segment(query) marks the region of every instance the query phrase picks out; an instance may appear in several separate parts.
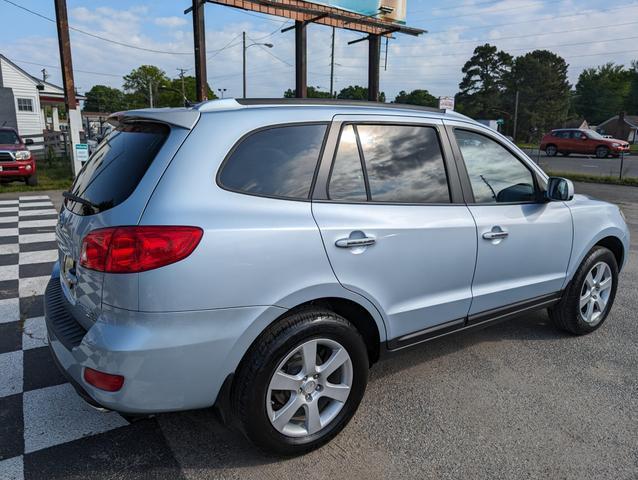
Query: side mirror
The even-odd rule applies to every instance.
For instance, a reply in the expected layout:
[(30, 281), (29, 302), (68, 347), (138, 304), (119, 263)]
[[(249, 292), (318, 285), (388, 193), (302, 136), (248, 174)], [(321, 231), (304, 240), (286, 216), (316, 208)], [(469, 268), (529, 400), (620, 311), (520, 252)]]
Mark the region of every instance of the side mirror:
[(551, 201), (569, 201), (573, 199), (574, 193), (574, 186), (571, 180), (559, 177), (549, 177), (546, 194), (546, 198)]
[(33, 145), (34, 143), (33, 139), (29, 138), (27, 138), (27, 140), (26, 138), (24, 142), (25, 144), (26, 145)]

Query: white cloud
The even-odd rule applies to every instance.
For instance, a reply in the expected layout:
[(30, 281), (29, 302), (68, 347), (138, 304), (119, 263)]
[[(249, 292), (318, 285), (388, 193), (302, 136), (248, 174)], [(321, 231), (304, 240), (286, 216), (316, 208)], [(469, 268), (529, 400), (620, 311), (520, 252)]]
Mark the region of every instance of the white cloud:
[(182, 17), (172, 16), (167, 17), (159, 17), (154, 19), (154, 23), (159, 26), (169, 27), (170, 28), (174, 28), (185, 25), (188, 23), (186, 19)]

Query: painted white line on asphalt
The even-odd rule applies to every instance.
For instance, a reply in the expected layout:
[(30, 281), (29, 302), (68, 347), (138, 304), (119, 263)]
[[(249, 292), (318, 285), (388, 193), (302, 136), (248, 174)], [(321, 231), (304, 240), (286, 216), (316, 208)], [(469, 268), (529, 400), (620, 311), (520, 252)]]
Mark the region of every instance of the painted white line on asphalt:
[(33, 317), (25, 320), (22, 339), (23, 343), (23, 350), (41, 347), (48, 345), (47, 332), (46, 325), (44, 317)]
[(41, 242), (56, 241), (56, 236), (55, 232), (47, 232), (49, 233), (27, 234), (23, 235), (19, 235), (19, 243), (21, 244)]
[(23, 354), (22, 350), (0, 354), (0, 372), (2, 372), (2, 382), (0, 382), (0, 397), (3, 397), (20, 393), (22, 391), (23, 381)]
[(78, 396), (74, 388), (69, 383), (26, 392), (23, 395), (24, 435), (25, 445), (25, 453), (28, 453), (88, 436), (99, 434), (129, 424), (121, 416), (114, 412), (108, 413), (100, 412), (92, 408)]
[(50, 280), (50, 275), (37, 277), (25, 278), (19, 279), (19, 298), (29, 297), (35, 295), (43, 295), (49, 280)]
[(0, 478), (7, 480), (24, 480), (24, 474), (23, 457), (19, 456), (0, 461)]
[(18, 279), (18, 264), (14, 265), (8, 265), (0, 266), (0, 281), (9, 280), (13, 280)]
[(0, 237), (10, 236), (14, 236), (18, 235), (18, 229), (16, 228), (0, 228)]
[(0, 255), (18, 253), (19, 251), (19, 244), (16, 243), (12, 244), (0, 245)]
[(53, 209), (40, 209), (36, 210), (24, 210), (19, 212), (19, 216), (22, 217), (34, 216), (47, 215), (57, 215), (57, 210)]
[(40, 250), (42, 251), (24, 252), (20, 252), (19, 257), (19, 264), (22, 265), (28, 264), (39, 263), (52, 262), (58, 260), (58, 250)]
[(19, 298), (13, 298), (0, 300), (0, 323), (7, 323), (16, 321), (20, 320), (19, 305)]
[(17, 211), (15, 217), (0, 217), (0, 227), (2, 223), (9, 223), (18, 222)]
[[(45, 227), (50, 226), (56, 226), (57, 222), (57, 219), (46, 219), (44, 220), (23, 220), (19, 222), (19, 228)], [(17, 217), (14, 221), (18, 221)]]

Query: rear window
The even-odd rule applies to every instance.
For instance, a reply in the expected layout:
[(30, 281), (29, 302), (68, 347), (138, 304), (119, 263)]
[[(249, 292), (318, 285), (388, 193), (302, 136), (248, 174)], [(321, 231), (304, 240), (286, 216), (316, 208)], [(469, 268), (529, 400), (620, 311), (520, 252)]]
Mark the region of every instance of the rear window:
[[(71, 189), (71, 193), (97, 206), (100, 211), (108, 210), (123, 202), (132, 194), (165, 141), (169, 133), (169, 128), (165, 125), (150, 123), (134, 123), (120, 126), (113, 130), (101, 143), (98, 148), (85, 165), (76, 179)], [(67, 201), (67, 208), (77, 214), (88, 214), (95, 213), (93, 209), (87, 208), (78, 202)]]
[(9, 130), (0, 130), (0, 144), (7, 145), (17, 145), (21, 143), (19, 138), (17, 134), (13, 131)]
[(220, 186), (229, 190), (256, 195), (290, 199), (308, 199), (327, 126), (326, 124), (303, 124), (268, 128), (251, 134), (240, 142), (223, 164), (218, 180)]

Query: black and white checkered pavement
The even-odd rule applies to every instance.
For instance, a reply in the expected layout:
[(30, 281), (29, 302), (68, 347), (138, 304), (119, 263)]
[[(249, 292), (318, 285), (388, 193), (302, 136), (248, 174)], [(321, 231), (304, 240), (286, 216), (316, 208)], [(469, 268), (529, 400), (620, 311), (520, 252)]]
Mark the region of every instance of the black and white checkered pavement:
[(16, 199), (0, 199), (0, 479), (81, 478), (124, 478), (129, 471), (131, 478), (179, 478), (181, 473), (155, 419), (130, 423), (118, 414), (98, 412), (84, 402), (60, 373), (51, 358), (43, 315), (43, 296), (57, 253), (54, 233), (57, 215), (49, 196), (16, 196)]

